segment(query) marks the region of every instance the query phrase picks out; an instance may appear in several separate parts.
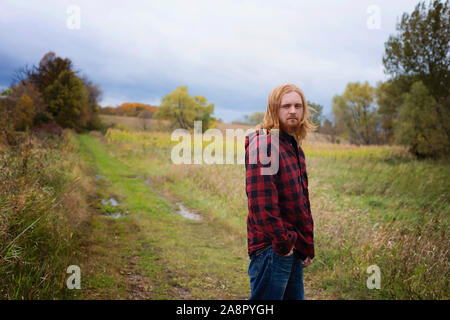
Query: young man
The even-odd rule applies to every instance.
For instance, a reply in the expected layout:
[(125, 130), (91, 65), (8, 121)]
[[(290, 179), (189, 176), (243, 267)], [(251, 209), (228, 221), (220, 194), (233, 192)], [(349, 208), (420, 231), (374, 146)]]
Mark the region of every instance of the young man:
[[(275, 88), (269, 95), (267, 109), (263, 122), (257, 127), (257, 131), (249, 134), (246, 138), (246, 189), (249, 213), (247, 218), (248, 248), (250, 263), (248, 271), (251, 288), (251, 300), (256, 299), (274, 300), (279, 299), (304, 299), (303, 278), (303, 269), (310, 265), (314, 256), (313, 233), (313, 220), (311, 215), (308, 190), (308, 182), (305, 163), (305, 156), (299, 144), (314, 127), (308, 122), (309, 110), (302, 92), (296, 85), (286, 84)], [(277, 160), (276, 170), (269, 174), (264, 169), (273, 164), (261, 159), (261, 148), (269, 153), (270, 161)]]

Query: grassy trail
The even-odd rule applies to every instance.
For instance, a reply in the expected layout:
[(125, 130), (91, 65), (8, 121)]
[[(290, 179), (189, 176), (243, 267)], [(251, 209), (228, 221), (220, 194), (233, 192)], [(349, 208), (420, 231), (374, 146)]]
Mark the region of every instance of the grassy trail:
[[(213, 223), (207, 219), (198, 220), (190, 220), (179, 215), (168, 198), (164, 198), (146, 183), (143, 178), (147, 173), (115, 158), (99, 140), (88, 135), (79, 135), (80, 148), (84, 158), (100, 177), (98, 201), (101, 197), (118, 199), (120, 211), (126, 216), (116, 219), (103, 215), (96, 215), (94, 219), (94, 229), (87, 245), (88, 249), (87, 254), (91, 256), (85, 267), (89, 272), (85, 293), (85, 298), (168, 299), (247, 299), (249, 291), (247, 272), (248, 260), (245, 249), (238, 253), (227, 248), (227, 242)], [(108, 211), (104, 206), (98, 205), (99, 212)]]
[[(248, 263), (245, 220), (247, 213), (247, 202), (245, 194), (244, 165), (175, 165), (170, 160), (172, 145), (169, 135), (160, 133), (144, 133), (115, 129), (103, 134), (78, 135), (82, 155), (94, 170), (90, 175), (102, 177), (96, 182), (98, 193), (93, 204), (101, 214), (95, 216), (93, 232), (88, 242), (87, 263), (83, 270), (89, 270), (86, 297), (113, 298), (192, 299), (247, 299), (250, 291), (247, 273)], [(448, 297), (448, 282), (440, 280), (442, 274), (448, 275), (448, 193), (448, 166), (435, 162), (421, 162), (397, 156), (393, 148), (339, 149), (329, 155), (329, 146), (306, 145), (312, 210), (314, 219), (316, 256), (313, 263), (304, 273), (306, 299), (415, 299)], [(367, 288), (368, 266), (377, 265), (382, 273), (382, 285), (380, 291)], [(177, 213), (178, 203), (201, 216), (202, 220), (190, 220)], [(102, 199), (117, 199), (119, 207), (101, 204)], [(116, 214), (118, 210), (126, 216), (116, 219), (106, 216)], [(427, 176), (427, 183), (421, 183), (421, 176)]]

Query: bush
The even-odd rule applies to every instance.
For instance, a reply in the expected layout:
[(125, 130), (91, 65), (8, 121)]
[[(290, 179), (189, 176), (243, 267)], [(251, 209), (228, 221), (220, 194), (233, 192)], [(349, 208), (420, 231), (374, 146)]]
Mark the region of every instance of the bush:
[(449, 117), (448, 112), (444, 107), (437, 103), (435, 99), (430, 95), (428, 90), (423, 83), (420, 81), (413, 84), (409, 93), (405, 94), (404, 102), (400, 107), (399, 114), (396, 121), (395, 132), (397, 142), (408, 147), (411, 153), (419, 157), (428, 157), (439, 158), (450, 154), (450, 137), (447, 135), (450, 130), (450, 124), (441, 118)]

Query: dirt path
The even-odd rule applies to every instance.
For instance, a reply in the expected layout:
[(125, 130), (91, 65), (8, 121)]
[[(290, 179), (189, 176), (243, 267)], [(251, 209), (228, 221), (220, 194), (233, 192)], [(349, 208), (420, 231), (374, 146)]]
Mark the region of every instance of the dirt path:
[[(96, 211), (93, 221), (93, 230), (86, 244), (87, 263), (83, 268), (88, 271), (85, 298), (95, 299), (247, 299), (250, 291), (247, 270), (249, 261), (246, 251), (244, 238), (241, 245), (236, 238), (198, 209), (192, 210), (166, 188), (162, 187), (163, 180), (152, 178), (117, 158), (107, 150), (106, 145), (93, 137), (82, 135), (80, 141), (82, 153), (92, 168), (91, 176), (95, 179), (98, 186), (98, 193), (93, 199), (93, 206)], [(311, 281), (311, 277), (305, 275), (305, 294), (307, 299), (327, 299)], [(195, 190), (189, 189), (192, 198), (200, 197)], [(102, 205), (113, 199), (114, 205)]]
[[(93, 220), (93, 231), (85, 246), (89, 258), (83, 269), (88, 271), (86, 287), (86, 298), (146, 299), (247, 299), (248, 283), (246, 276), (246, 257), (229, 250), (227, 243), (220, 235), (224, 232), (214, 223), (206, 219), (189, 219), (199, 212), (192, 212), (177, 199), (167, 197), (165, 192), (155, 192), (156, 186), (151, 186), (145, 175), (113, 156), (99, 140), (83, 134), (80, 138), (81, 151), (92, 170), (91, 175), (98, 186), (98, 193), (92, 201), (97, 212)], [(109, 200), (114, 200), (112, 205)]]

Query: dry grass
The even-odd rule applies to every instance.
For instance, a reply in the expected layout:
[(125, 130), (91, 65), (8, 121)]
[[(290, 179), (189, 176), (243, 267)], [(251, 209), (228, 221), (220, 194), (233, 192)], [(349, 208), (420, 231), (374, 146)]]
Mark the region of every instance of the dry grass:
[(87, 196), (93, 187), (84, 179), (72, 132), (66, 130), (62, 138), (40, 137), (25, 135), (17, 137), (19, 144), (13, 148), (8, 148), (0, 153), (0, 265), (1, 278), (0, 283), (1, 297), (8, 299), (43, 299), (68, 298), (73, 295), (65, 287), (65, 271), (68, 266), (79, 262), (82, 235), (89, 223), (90, 211)]
[[(321, 296), (349, 299), (372, 299), (376, 298), (401, 299), (449, 299), (448, 231), (449, 205), (447, 200), (450, 194), (450, 167), (444, 163), (429, 161), (417, 161), (402, 148), (394, 146), (380, 146), (360, 147), (319, 142), (305, 142), (304, 149), (306, 154), (310, 184), (310, 195), (314, 220), (317, 256), (306, 277), (314, 286), (322, 290)], [(175, 185), (189, 181), (189, 185), (214, 198), (216, 203), (210, 214), (239, 235), (236, 239), (245, 237), (245, 223), (247, 208), (244, 182), (245, 170), (242, 165), (174, 165), (170, 163), (170, 140), (162, 134), (143, 134), (138, 137), (134, 132), (122, 133), (109, 134), (110, 141), (122, 141), (117, 149), (127, 148), (127, 154), (131, 152), (135, 162), (153, 163), (167, 182)], [(382, 275), (382, 290), (370, 290), (366, 287), (367, 267), (374, 264), (380, 267)], [(149, 144), (142, 149), (143, 141)]]

